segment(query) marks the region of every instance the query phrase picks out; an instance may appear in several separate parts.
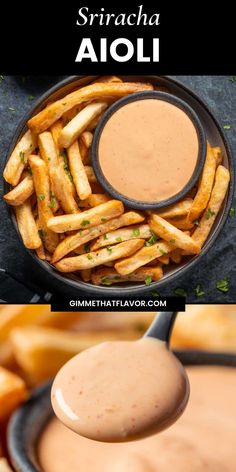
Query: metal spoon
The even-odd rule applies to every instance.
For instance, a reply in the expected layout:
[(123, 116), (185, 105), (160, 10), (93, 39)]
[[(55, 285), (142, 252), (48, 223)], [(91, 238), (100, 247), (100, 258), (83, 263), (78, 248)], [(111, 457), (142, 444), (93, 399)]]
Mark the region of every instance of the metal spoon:
[(177, 315), (177, 312), (164, 312), (157, 314), (150, 326), (144, 335), (144, 337), (151, 337), (166, 342), (168, 346), (169, 344), (170, 338), (175, 320)]

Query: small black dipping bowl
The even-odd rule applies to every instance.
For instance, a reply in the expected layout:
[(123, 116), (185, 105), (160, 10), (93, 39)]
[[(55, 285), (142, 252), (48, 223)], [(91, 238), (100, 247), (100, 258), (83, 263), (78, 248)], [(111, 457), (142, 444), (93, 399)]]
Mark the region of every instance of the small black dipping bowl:
[[(51, 385), (51, 381), (35, 390), (28, 401), (20, 408), (16, 412), (11, 419), (8, 430), (8, 448), (11, 460), (16, 472), (42, 472), (37, 456), (37, 443), (48, 421), (52, 418), (53, 414), (50, 397)], [(195, 351), (175, 351), (177, 358), (186, 366), (217, 366), (236, 367), (236, 354), (226, 353), (218, 353)], [(85, 472), (83, 471), (75, 471), (78, 472)]]
[[(148, 210), (166, 207), (175, 203), (183, 198), (194, 186), (199, 178), (202, 171), (206, 155), (206, 139), (205, 132), (200, 120), (194, 110), (184, 101), (178, 97), (169, 93), (158, 91), (145, 91), (126, 96), (112, 104), (101, 118), (95, 130), (91, 151), (91, 158), (94, 171), (98, 181), (108, 194), (121, 201), (131, 208), (143, 210)], [(147, 100), (148, 99), (154, 99), (167, 102), (179, 108), (189, 117), (195, 128), (197, 134), (199, 147), (197, 162), (193, 174), (188, 182), (181, 191), (169, 198), (161, 201), (146, 202), (129, 198), (129, 197), (118, 192), (110, 183), (105, 176), (100, 165), (99, 158), (99, 143), (104, 127), (114, 113), (124, 106), (132, 102), (143, 100)], [(158, 176), (157, 178), (157, 186), (158, 184)]]

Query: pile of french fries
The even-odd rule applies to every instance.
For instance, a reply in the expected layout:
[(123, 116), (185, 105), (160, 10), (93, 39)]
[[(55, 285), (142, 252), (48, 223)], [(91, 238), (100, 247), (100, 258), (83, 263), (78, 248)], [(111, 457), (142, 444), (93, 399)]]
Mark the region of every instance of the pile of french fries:
[[(9, 419), (16, 409), (29, 397), (31, 389), (50, 378), (54, 377), (63, 364), (73, 356), (85, 349), (103, 341), (116, 340), (134, 340), (140, 338), (148, 328), (154, 317), (155, 313), (72, 313), (50, 313), (48, 305), (9, 305), (0, 307), (0, 472), (7, 472), (11, 470), (6, 459), (6, 430)], [(171, 338), (171, 347), (182, 349), (195, 349), (236, 352), (236, 306), (210, 305), (187, 306), (186, 312), (178, 315)]]
[(111, 103), (123, 96), (140, 91), (151, 90), (155, 87), (148, 83), (124, 82), (119, 78), (113, 76), (99, 78), (93, 83), (78, 89), (48, 106), (28, 121), (28, 129), (16, 146), (9, 159), (4, 171), (4, 178), (13, 187), (4, 197), (6, 202), (14, 207), (18, 226), (24, 244), (28, 249), (35, 250), (39, 258), (53, 265), (61, 273), (73, 273), (85, 282), (107, 286), (117, 283), (140, 282), (149, 285), (163, 277), (163, 272), (169, 264), (180, 264), (184, 257), (199, 254), (210, 233), (225, 198), (230, 180), (229, 172), (222, 164), (222, 150), (207, 143), (207, 153), (203, 171), (196, 188), (183, 200), (158, 212), (137, 212), (124, 207), (123, 203), (110, 197), (97, 181), (90, 160), (90, 152), (94, 130), (101, 116)]

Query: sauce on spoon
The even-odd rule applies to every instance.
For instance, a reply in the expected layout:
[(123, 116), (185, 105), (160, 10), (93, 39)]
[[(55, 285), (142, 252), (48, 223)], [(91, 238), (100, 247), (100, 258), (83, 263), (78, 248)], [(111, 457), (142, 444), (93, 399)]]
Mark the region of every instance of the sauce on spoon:
[(84, 351), (73, 358), (63, 366), (55, 378), (52, 389), (52, 403), (55, 413), (62, 423), (80, 435), (99, 441), (123, 441), (152, 434), (162, 430), (171, 425), (182, 413), (187, 403), (189, 395), (189, 384), (184, 368), (174, 355), (167, 348), (166, 343), (150, 337), (146, 337), (136, 341), (120, 341), (103, 343)]

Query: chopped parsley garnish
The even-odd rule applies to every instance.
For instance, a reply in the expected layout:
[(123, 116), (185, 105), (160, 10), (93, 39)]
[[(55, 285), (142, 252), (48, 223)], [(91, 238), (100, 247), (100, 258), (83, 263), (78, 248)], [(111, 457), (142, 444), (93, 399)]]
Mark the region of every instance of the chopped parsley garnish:
[(199, 285), (198, 284), (194, 290), (197, 297), (200, 297), (205, 295), (205, 293), (200, 284)]
[(159, 251), (163, 256), (168, 254), (167, 253), (167, 252), (160, 248), (159, 247)]
[(65, 151), (61, 151), (60, 154), (61, 158), (62, 157), (64, 161), (64, 170), (68, 177), (71, 182), (73, 182), (73, 178), (70, 171), (68, 161), (67, 155), (66, 155)]
[(103, 239), (105, 240), (109, 239), (108, 238), (107, 234), (104, 234)]
[(169, 243), (174, 244), (175, 244), (176, 240), (175, 239), (171, 239), (169, 242)]
[(231, 125), (227, 124), (226, 124), (222, 127), (226, 130), (227, 130), (231, 129)]
[(211, 217), (215, 215), (215, 211), (214, 213), (211, 209), (212, 208), (208, 208), (205, 214), (205, 219), (207, 219), (207, 220), (211, 218)]
[(92, 254), (87, 254), (87, 258), (90, 260), (92, 260), (94, 258), (90, 255)]
[(31, 94), (28, 98), (29, 102), (30, 101), (34, 100), (35, 97), (32, 95)]
[(183, 297), (187, 297), (187, 293), (184, 289), (179, 287), (180, 288), (176, 288), (174, 291), (176, 295)]
[(81, 228), (79, 231), (80, 236), (81, 235), (83, 234), (83, 230)]
[(85, 226), (90, 224), (90, 221), (88, 220), (82, 220), (80, 224), (80, 226)]
[(21, 151), (20, 150), (19, 157), (20, 155), (20, 159), (22, 163), (22, 164), (26, 164), (25, 157), (25, 153)]
[(101, 219), (102, 222), (106, 222), (107, 220), (107, 218), (103, 217)]
[(151, 293), (153, 297), (159, 297), (159, 293), (156, 291), (152, 291)]
[(39, 229), (38, 232), (39, 236), (42, 238), (46, 236), (47, 234), (47, 232), (41, 229)]
[(232, 207), (231, 207), (229, 212), (229, 216), (232, 217), (234, 217), (235, 213), (235, 209)]
[(87, 244), (84, 244), (84, 250), (87, 254), (90, 250), (90, 246), (89, 243), (85, 243)]
[(106, 248), (109, 255), (112, 254), (112, 250), (113, 251), (111, 247), (107, 246), (109, 247)]
[(193, 221), (193, 224), (196, 226), (200, 226), (200, 221), (197, 219)]
[(153, 231), (151, 236), (145, 243), (146, 246), (151, 246), (155, 244), (158, 238), (157, 237), (155, 234), (155, 232), (154, 234)]
[(138, 228), (134, 228), (136, 229), (133, 229), (132, 233), (133, 234), (131, 235), (136, 237), (140, 235), (140, 230)]
[(45, 199), (45, 195), (44, 194), (41, 194), (37, 195), (37, 198), (42, 201), (43, 200)]
[(102, 285), (111, 285), (112, 283), (112, 281), (107, 277), (102, 277), (101, 282)]
[(229, 289), (229, 285), (228, 280), (229, 279), (225, 278), (217, 282), (216, 287), (218, 290), (224, 293), (227, 293)]
[(117, 242), (122, 242), (122, 238), (121, 237), (117, 237), (115, 238)]
[(152, 282), (152, 278), (149, 274), (148, 277), (147, 275), (145, 279), (145, 283), (148, 287)]
[(50, 193), (50, 202), (49, 206), (50, 208), (54, 208), (55, 207), (56, 199), (55, 201), (55, 196), (51, 191)]
[(32, 170), (30, 166), (27, 167), (27, 171), (32, 177), (33, 173)]

